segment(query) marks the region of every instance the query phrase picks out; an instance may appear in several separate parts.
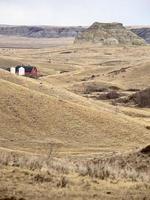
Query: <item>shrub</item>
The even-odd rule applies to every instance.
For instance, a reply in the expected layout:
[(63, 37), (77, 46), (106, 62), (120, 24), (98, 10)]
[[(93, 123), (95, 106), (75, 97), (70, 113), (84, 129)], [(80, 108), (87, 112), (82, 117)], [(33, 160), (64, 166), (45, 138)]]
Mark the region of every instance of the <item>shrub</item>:
[(136, 93), (134, 96), (134, 100), (137, 105), (141, 107), (150, 107), (150, 88), (148, 88), (146, 89)]
[(117, 92), (113, 90), (113, 91), (108, 92), (106, 96), (108, 100), (109, 99), (116, 99), (120, 97), (119, 93), (117, 93)]
[[(108, 156), (103, 156), (99, 158), (91, 159), (84, 163), (84, 171), (86, 171), (86, 175), (89, 175), (90, 177), (97, 178), (104, 180), (110, 179), (117, 180), (123, 180), (121, 179), (132, 181), (138, 181), (149, 182), (150, 180), (150, 167), (149, 169), (150, 163), (150, 156), (149, 158), (150, 152), (150, 145), (138, 151), (134, 152), (125, 154), (115, 154)], [(82, 170), (78, 166), (78, 171), (81, 176), (82, 174)]]
[(146, 44), (144, 40), (139, 39), (135, 39), (132, 43), (132, 45), (137, 45), (138, 46), (145, 45)]

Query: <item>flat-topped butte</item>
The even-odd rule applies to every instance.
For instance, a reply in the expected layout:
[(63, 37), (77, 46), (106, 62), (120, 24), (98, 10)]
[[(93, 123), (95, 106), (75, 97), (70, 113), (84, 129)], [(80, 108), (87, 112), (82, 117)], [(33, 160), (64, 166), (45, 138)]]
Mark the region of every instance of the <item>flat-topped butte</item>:
[(146, 44), (144, 40), (129, 30), (124, 27), (123, 24), (119, 23), (102, 23), (96, 22), (93, 24), (87, 29), (80, 33), (78, 35), (75, 40), (75, 43), (98, 43), (102, 45), (117, 45), (121, 44), (134, 45), (142, 45)]

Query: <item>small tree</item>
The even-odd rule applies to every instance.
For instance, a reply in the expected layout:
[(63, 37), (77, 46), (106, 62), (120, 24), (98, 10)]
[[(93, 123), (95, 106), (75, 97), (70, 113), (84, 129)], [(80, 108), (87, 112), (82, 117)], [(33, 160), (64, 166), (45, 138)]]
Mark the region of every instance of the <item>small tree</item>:
[(48, 160), (52, 159), (52, 158), (57, 156), (59, 147), (60, 147), (60, 145), (56, 143), (48, 143), (48, 149), (47, 156)]

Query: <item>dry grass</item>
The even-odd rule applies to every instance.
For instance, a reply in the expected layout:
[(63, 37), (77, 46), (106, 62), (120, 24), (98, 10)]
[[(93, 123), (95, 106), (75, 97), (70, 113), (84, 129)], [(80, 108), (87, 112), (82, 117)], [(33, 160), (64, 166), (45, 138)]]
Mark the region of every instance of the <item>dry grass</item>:
[(9, 199), (20, 200), (22, 199), (27, 200), (33, 199), (38, 200), (45, 200), (49, 199), (60, 200), (58, 199), (67, 200), (87, 200), (94, 199), (98, 200), (101, 199), (112, 200), (110, 199), (116, 200), (125, 199), (131, 200), (133, 199), (138, 200), (145, 199), (149, 199), (150, 195), (150, 184), (121, 182), (117, 183), (113, 182), (100, 181), (96, 179), (85, 178), (76, 176), (70, 176), (48, 173), (43, 173), (36, 171), (32, 171), (19, 169), (14, 167), (4, 167), (6, 168), (1, 167), (0, 170), (1, 179), (0, 180), (0, 200), (7, 200)]
[(0, 39), (0, 48), (6, 48), (10, 49), (15, 48), (26, 49), (47, 48), (51, 47), (60, 46), (71, 44), (73, 43), (73, 38), (62, 38), (56, 39), (58, 38), (53, 39), (49, 38), (27, 38), (23, 37), (9, 36), (2, 36), (1, 34)]
[(137, 151), (137, 152), (128, 153), (124, 155), (125, 154), (117, 155), (112, 155), (108, 157), (106, 156), (101, 157), (103, 158), (99, 158), (93, 159), (84, 163), (82, 167), (79, 166), (79, 173), (83, 175), (90, 175), (88, 176), (99, 178), (103, 180), (109, 180), (107, 179), (118, 180), (136, 181), (149, 182), (150, 180), (150, 167), (149, 169), (150, 163), (150, 152), (146, 153), (142, 153), (141, 151)]
[[(0, 126), (1, 138), (4, 139), (0, 141), (2, 146), (8, 148), (16, 148), (22, 150), (28, 149), (32, 151), (47, 149), (47, 145), (44, 145), (46, 139), (54, 139), (59, 140), (66, 149), (78, 148), (78, 151), (89, 148), (97, 148), (98, 151), (105, 146), (112, 145), (117, 148), (119, 146), (123, 148), (131, 145), (135, 146), (140, 143), (146, 143), (149, 136), (146, 129), (128, 119), (121, 117), (112, 111), (106, 111), (97, 106), (98, 110), (93, 106), (85, 101), (85, 105), (79, 104), (78, 102), (74, 103), (70, 101), (64, 101), (60, 99), (47, 94), (26, 88), (8, 81), (0, 80), (1, 84), (0, 85), (1, 94), (3, 98), (0, 99), (0, 111), (1, 113), (0, 118), (1, 122)], [(135, 145), (131, 141), (134, 137)], [(143, 132), (143, 138), (141, 138), (141, 132)], [(127, 139), (122, 142), (123, 138)], [(135, 141), (135, 134), (137, 139)]]
[[(84, 85), (91, 87), (90, 83), (96, 83), (96, 91), (105, 88), (109, 89), (113, 87), (123, 89), (124, 85), (131, 82), (128, 79), (121, 83), (120, 78), (123, 80), (122, 75), (129, 79), (130, 77), (128, 73), (132, 73), (132, 82), (148, 85), (148, 59), (149, 47), (141, 47), (135, 48), (131, 47), (103, 48), (96, 46), (67, 46), (52, 47), (48, 49), (32, 49), (28, 50), (24, 49), (0, 49), (1, 59), (15, 60), (17, 62), (29, 63), (37, 65), (41, 72), (49, 76), (45, 76), (39, 80), (33, 80), (11, 75), (1, 70), (0, 72), (1, 84), (1, 96), (4, 97), (0, 99), (1, 125), (1, 134), (2, 138), (0, 142), (3, 147), (11, 148), (19, 150), (36, 151), (44, 151), (45, 147), (45, 139), (58, 140), (63, 146), (62, 152), (73, 154), (79, 154), (83, 152), (87, 154), (93, 152), (105, 151), (120, 150), (126, 148), (136, 147), (140, 144), (146, 144), (149, 139), (148, 129), (144, 127), (149, 125), (148, 117), (145, 125), (141, 119), (133, 119), (132, 115), (128, 115), (119, 108), (120, 113), (116, 115), (116, 109), (112, 106), (101, 101), (90, 100), (82, 97), (74, 93), (74, 88), (69, 91), (75, 84), (79, 85), (85, 81)], [(113, 77), (109, 75), (110, 72), (133, 65), (124, 72)], [(137, 80), (136, 76), (140, 77), (140, 68), (145, 77), (141, 80)], [(65, 70), (68, 68), (70, 69), (68, 73), (59, 74), (60, 70)], [(66, 54), (62, 53), (68, 51), (72, 53)], [(88, 80), (80, 81), (84, 78), (88, 78)], [(48, 62), (50, 56), (52, 63)], [(133, 88), (132, 83), (128, 88)], [(144, 134), (141, 139), (141, 132)], [(22, 141), (26, 141), (23, 146)], [(136, 74), (133, 73), (136, 69)], [(55, 75), (48, 75), (52, 73)]]
[(93, 159), (87, 159), (81, 158), (77, 160), (73, 159), (59, 159), (55, 157), (55, 154), (51, 154), (49, 157), (49, 151), (47, 155), (34, 155), (12, 152), (1, 151), (0, 156), (0, 164), (6, 166), (10, 166), (17, 167), (34, 171), (37, 170), (44, 172), (52, 172), (64, 174), (68, 174), (77, 173), (83, 176), (88, 176), (96, 178), (103, 180), (114, 180), (119, 181), (123, 180), (135, 182), (135, 181), (142, 182), (150, 182), (150, 145), (141, 150), (124, 154), (120, 154), (102, 155), (99, 159), (98, 157)]
[(33, 171), (37, 170), (45, 172), (55, 172), (65, 174), (69, 173), (70, 170), (70, 173), (73, 169), (73, 164), (67, 160), (62, 159), (58, 159), (53, 156), (55, 155), (51, 155), (51, 157), (49, 157), (49, 154), (45, 155), (33, 155), (14, 152), (11, 152), (1, 151), (0, 156), (0, 164), (6, 166), (20, 167), (21, 168), (31, 170)]
[[(23, 77), (14, 76), (3, 70), (0, 70), (0, 157), (1, 168), (0, 173), (1, 178), (0, 183), (0, 200), (13, 199), (18, 200), (22, 198), (26, 200), (31, 199), (39, 200), (56, 199), (60, 199), (64, 200), (69, 199), (83, 200), (96, 199), (123, 199), (134, 199), (139, 200), (150, 199), (149, 173), (149, 157), (138, 152), (134, 152), (123, 154), (113, 154), (112, 152), (122, 152), (146, 145), (150, 138), (149, 132), (150, 120), (150, 110), (147, 108), (123, 107), (119, 104), (117, 108), (111, 105), (109, 101), (104, 101), (87, 98), (82, 96), (83, 92), (99, 93), (103, 90), (109, 91), (116, 90), (120, 94), (121, 91), (130, 95), (149, 86), (150, 58), (149, 60), (150, 47), (100, 47), (97, 45), (71, 45), (71, 40), (67, 41), (61, 40), (54, 41), (50, 40), (43, 40), (25, 39), (20, 43), (21, 38), (7, 41), (0, 37), (0, 47), (4, 44), (8, 47), (21, 47), (21, 49), (7, 48), (0, 49), (0, 66), (6, 65), (5, 67), (19, 63), (36, 65), (43, 76), (38, 81)], [(51, 148), (49, 144), (59, 145), (58, 149)], [(130, 91), (132, 87), (135, 91)], [(110, 152), (112, 156), (107, 156)], [(58, 158), (53, 158), (57, 155)]]
[[(22, 199), (28, 200), (33, 198), (37, 200), (45, 200), (49, 198), (69, 200), (70, 199), (98, 199), (104, 198), (105, 200), (113, 199), (119, 200), (120, 199), (135, 199), (139, 200), (144, 199), (149, 199), (150, 195), (149, 174), (149, 157), (143, 156), (137, 152), (124, 155), (114, 156), (104, 159), (102, 158), (84, 162), (78, 161), (74, 162), (52, 158), (49, 160), (45, 157), (21, 154), (17, 154), (14, 152), (1, 152), (0, 157), (0, 166), (1, 164), (0, 172), (1, 178), (0, 183), (0, 198), (4, 200), (13, 199), (17, 200)], [(144, 168), (144, 173), (142, 173)]]

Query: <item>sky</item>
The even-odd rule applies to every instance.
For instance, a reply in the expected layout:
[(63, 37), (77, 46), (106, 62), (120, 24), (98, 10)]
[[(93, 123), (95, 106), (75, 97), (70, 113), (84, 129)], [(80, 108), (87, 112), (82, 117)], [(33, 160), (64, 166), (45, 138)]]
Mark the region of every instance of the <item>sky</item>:
[(0, 24), (19, 25), (45, 25), (68, 26), (88, 26), (96, 21), (101, 22), (121, 22), (125, 25), (150, 25), (150, 0), (0, 0)]

